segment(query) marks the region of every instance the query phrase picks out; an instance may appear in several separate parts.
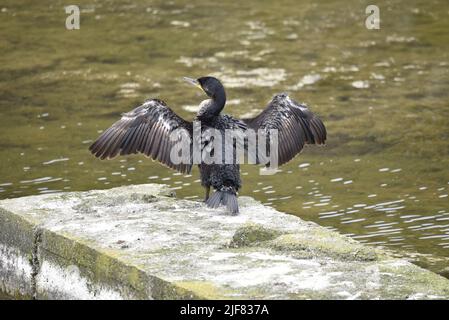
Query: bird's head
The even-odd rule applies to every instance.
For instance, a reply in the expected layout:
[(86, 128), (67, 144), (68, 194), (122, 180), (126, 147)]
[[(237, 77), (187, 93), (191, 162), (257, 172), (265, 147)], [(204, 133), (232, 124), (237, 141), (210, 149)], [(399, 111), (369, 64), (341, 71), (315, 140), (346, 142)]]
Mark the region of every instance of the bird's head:
[(209, 76), (205, 76), (197, 79), (196, 80), (191, 78), (185, 77), (184, 76), (184, 80), (193, 85), (201, 89), (205, 92), (208, 97), (214, 100), (220, 100), (224, 98), (225, 100), (225, 91), (223, 86), (219, 80), (217, 78)]

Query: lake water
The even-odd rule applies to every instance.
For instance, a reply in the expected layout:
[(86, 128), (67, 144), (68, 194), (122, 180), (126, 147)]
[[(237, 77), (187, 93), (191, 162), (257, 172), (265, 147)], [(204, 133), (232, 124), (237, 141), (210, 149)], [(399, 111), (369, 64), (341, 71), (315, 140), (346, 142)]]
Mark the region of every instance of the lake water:
[(363, 242), (388, 248), (440, 273), (448, 272), (449, 250), (449, 9), (447, 1), (378, 1), (381, 22), (379, 31), (365, 28), (367, 1), (222, 1), (215, 3), (208, 1), (76, 1), (81, 10), (81, 30), (66, 30), (63, 1), (21, 1), (3, 0), (0, 7), (0, 199), (63, 191), (85, 190), (151, 182), (167, 184), (175, 188), (179, 197), (202, 200), (203, 194), (196, 167), (191, 176), (179, 175), (141, 156), (131, 156), (108, 161), (98, 161), (86, 149), (102, 130), (145, 99), (155, 97), (162, 99), (181, 116), (192, 119), (203, 94), (181, 81), (183, 76), (215, 75), (225, 83), (229, 100), (224, 112), (237, 116), (254, 115), (261, 111), (275, 93), (286, 91), (296, 100), (305, 102), (322, 118), (328, 129), (328, 146), (307, 148), (274, 176), (259, 176), (257, 167), (243, 166), (243, 195), (249, 195), (280, 210), (337, 230)]

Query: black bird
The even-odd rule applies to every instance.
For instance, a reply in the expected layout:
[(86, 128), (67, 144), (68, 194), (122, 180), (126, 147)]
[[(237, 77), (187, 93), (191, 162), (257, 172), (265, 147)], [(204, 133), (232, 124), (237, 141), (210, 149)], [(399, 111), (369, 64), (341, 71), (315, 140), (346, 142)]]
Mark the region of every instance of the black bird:
[[(248, 129), (261, 130), (269, 135), (269, 129), (278, 129), (278, 165), (286, 164), (302, 150), (305, 144), (324, 144), (326, 139), (326, 129), (321, 120), (317, 117), (304, 105), (296, 102), (284, 93), (276, 95), (262, 112), (254, 118), (240, 120), (227, 115), (221, 114), (226, 102), (226, 95), (224, 87), (219, 80), (213, 77), (202, 77), (198, 79), (184, 78), (188, 82), (202, 89), (209, 98), (201, 102), (199, 111), (196, 116), (195, 121), (201, 121), (201, 132), (211, 128), (218, 129), (222, 134), (227, 129), (239, 129), (244, 131)], [(163, 101), (156, 99), (151, 99), (129, 112), (123, 114), (121, 119), (105, 130), (95, 142), (89, 148), (92, 154), (101, 159), (111, 159), (118, 155), (124, 155), (142, 153), (146, 156), (182, 173), (191, 173), (193, 162), (176, 164), (171, 161), (170, 152), (177, 142), (170, 139), (170, 134), (177, 129), (184, 129), (192, 142), (194, 137), (193, 128), (193, 122), (184, 120), (168, 107)], [(237, 194), (241, 186), (239, 163), (227, 164), (223, 163), (207, 164), (202, 161), (199, 165), (202, 186), (206, 189), (205, 203), (210, 207), (215, 208), (221, 204), (225, 205), (232, 214), (238, 214)], [(201, 145), (201, 150), (207, 147), (211, 141), (206, 138)], [(210, 187), (215, 188), (215, 193), (209, 197)]]

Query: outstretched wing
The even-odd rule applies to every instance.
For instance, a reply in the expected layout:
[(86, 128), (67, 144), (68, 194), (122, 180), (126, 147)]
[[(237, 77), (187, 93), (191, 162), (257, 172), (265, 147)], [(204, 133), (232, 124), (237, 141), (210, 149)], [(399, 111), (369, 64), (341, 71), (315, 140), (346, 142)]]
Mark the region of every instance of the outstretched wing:
[(305, 144), (324, 144), (326, 140), (326, 130), (323, 122), (308, 109), (305, 105), (298, 103), (293, 100), (286, 94), (280, 94), (275, 96), (265, 109), (257, 116), (251, 119), (242, 119), (247, 123), (248, 127), (255, 130), (262, 129), (269, 135), (269, 130), (272, 129), (278, 130), (278, 141), (279, 145), (278, 150), (278, 164), (281, 165), (286, 163), (295, 157), (303, 148)]
[(125, 155), (134, 154), (139, 152), (171, 168), (183, 173), (189, 173), (193, 164), (176, 164), (171, 161), (170, 156), (171, 149), (178, 141), (170, 141), (170, 134), (177, 129), (183, 129), (189, 136), (191, 142), (192, 130), (192, 123), (184, 120), (174, 112), (161, 100), (153, 99), (147, 101), (138, 107), (131, 111), (123, 114), (121, 119), (113, 124), (111, 127), (104, 131), (96, 141), (89, 148), (92, 154), (101, 159), (110, 159), (119, 155)]

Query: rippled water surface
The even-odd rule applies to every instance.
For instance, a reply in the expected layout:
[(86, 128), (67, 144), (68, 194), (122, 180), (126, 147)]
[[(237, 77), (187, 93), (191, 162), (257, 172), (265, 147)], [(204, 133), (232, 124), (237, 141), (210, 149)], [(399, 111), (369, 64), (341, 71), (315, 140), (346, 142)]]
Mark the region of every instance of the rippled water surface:
[(152, 182), (168, 184), (177, 189), (178, 197), (201, 199), (203, 195), (196, 168), (191, 176), (179, 175), (141, 156), (133, 156), (102, 162), (92, 157), (87, 151), (88, 145), (123, 113), (150, 97), (161, 98), (182, 116), (191, 119), (203, 97), (200, 92), (182, 82), (181, 77), (212, 74), (223, 80), (228, 92), (226, 112), (238, 116), (258, 114), (274, 93), (286, 91), (297, 100), (306, 102), (315, 113), (319, 114), (327, 126), (329, 139), (326, 148), (308, 148), (274, 176), (259, 176), (257, 167), (242, 166), (244, 185), (242, 192), (278, 209), (338, 230), (361, 241), (387, 247), (441, 273), (447, 272), (449, 253), (449, 35), (449, 6), (447, 1), (380, 1), (381, 30), (365, 29), (365, 11), (368, 1), (222, 1), (213, 4), (209, 1), (78, 1), (81, 9), (81, 30), (65, 30), (65, 1), (21, 1), (3, 0), (0, 6), (0, 198)]

